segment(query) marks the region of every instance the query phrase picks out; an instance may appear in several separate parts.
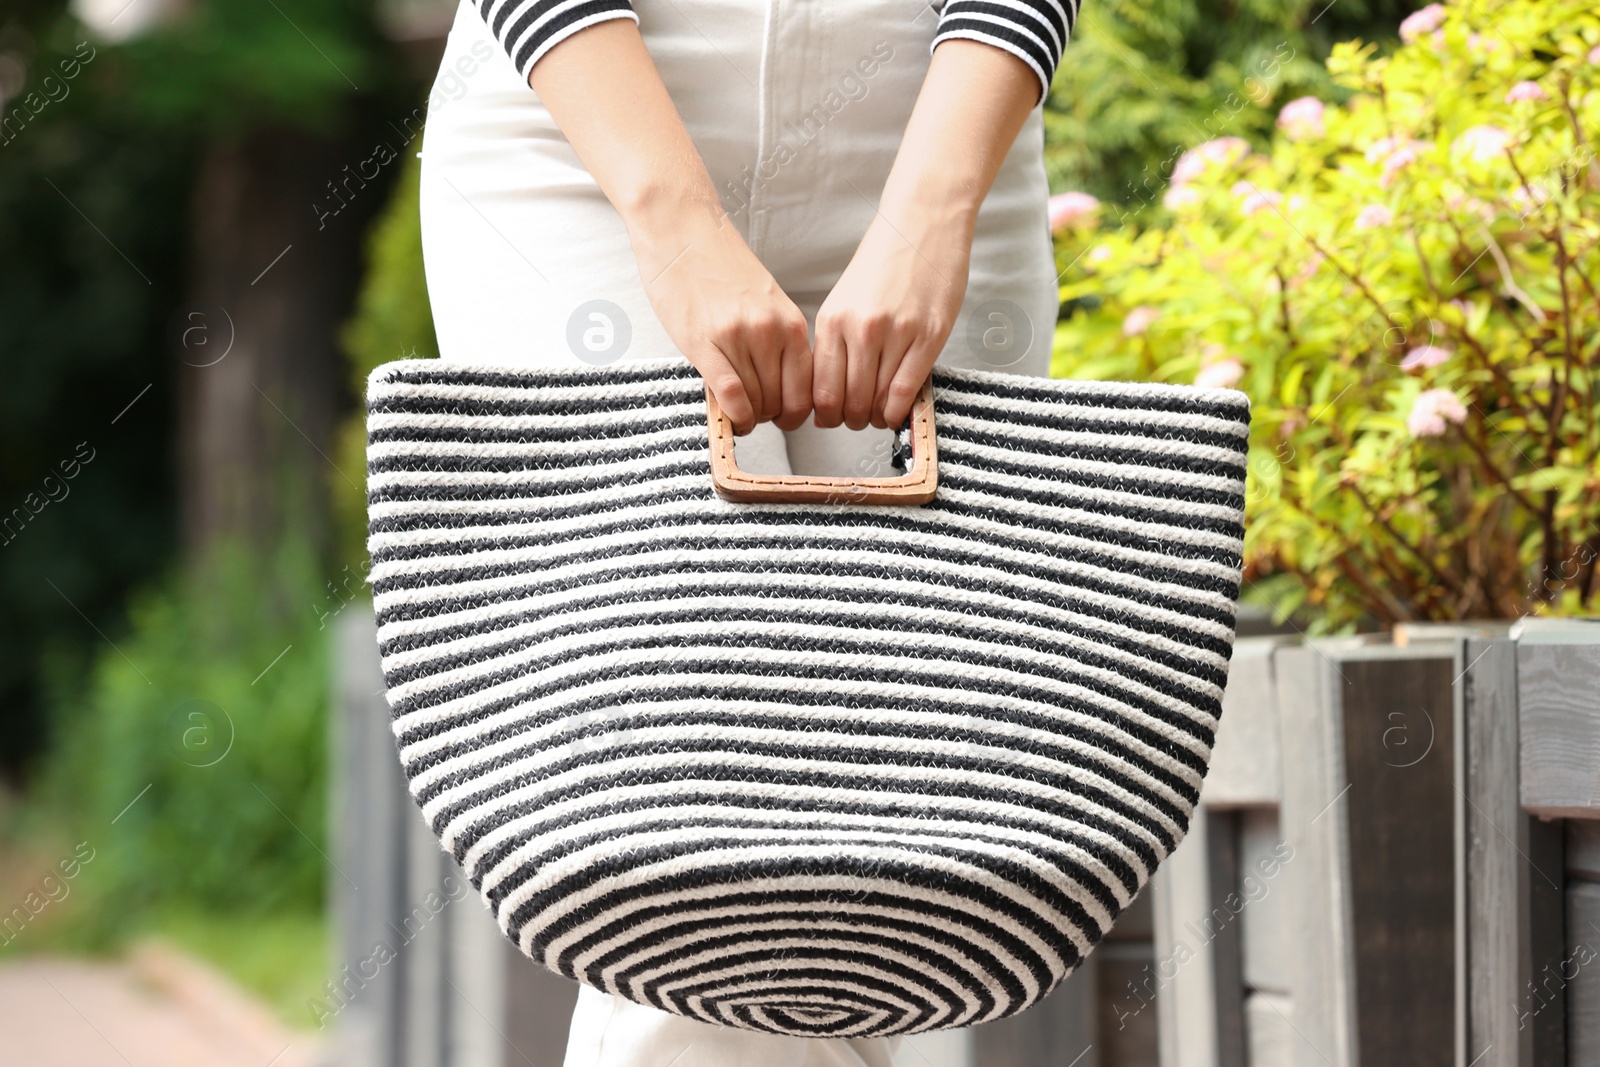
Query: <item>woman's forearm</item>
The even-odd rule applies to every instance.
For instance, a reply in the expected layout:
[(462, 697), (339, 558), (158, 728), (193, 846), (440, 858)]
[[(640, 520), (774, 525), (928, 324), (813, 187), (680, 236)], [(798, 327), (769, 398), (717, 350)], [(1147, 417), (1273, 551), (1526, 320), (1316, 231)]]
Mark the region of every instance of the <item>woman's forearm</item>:
[(773, 420), (783, 430), (800, 426), (811, 409), (811, 358), (806, 319), (751, 250), (726, 214), (707, 170), (674, 105), (633, 21), (614, 19), (586, 28), (555, 44), (533, 67), (528, 80), (594, 180), (624, 220), (647, 297), (669, 338), (700, 372), (739, 434), (748, 432), (759, 421)]
[(813, 402), (818, 426), (898, 426), (907, 417), (913, 400), (946, 343), (964, 297), (978, 211), (1039, 95), (1039, 78), (1024, 61), (982, 42), (951, 38), (936, 48), (874, 217), (855, 254), (819, 312), (814, 355)]
[(592, 176), (631, 228), (663, 226), (682, 220), (685, 209), (722, 214), (713, 183), (649, 55), (636, 24), (619, 20), (593, 26), (559, 43), (535, 65), (528, 80)]
[(971, 224), (1038, 97), (1039, 81), (1032, 69), (1013, 55), (981, 42), (954, 38), (935, 49), (879, 206), (890, 221), (925, 211)]

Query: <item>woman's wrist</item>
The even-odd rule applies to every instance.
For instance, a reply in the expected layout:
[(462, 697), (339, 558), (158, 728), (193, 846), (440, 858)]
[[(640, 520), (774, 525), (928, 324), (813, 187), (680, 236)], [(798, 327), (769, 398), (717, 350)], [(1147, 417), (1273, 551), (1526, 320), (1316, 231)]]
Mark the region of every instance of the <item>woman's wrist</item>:
[(947, 249), (964, 243), (969, 248), (974, 235), (981, 198), (966, 190), (951, 187), (943, 182), (932, 182), (910, 189), (886, 188), (870, 229), (886, 230), (918, 250)]
[(978, 212), (987, 191), (981, 177), (932, 167), (915, 167), (916, 173), (909, 175), (891, 173), (880, 199), (879, 213), (898, 226), (902, 219), (908, 224), (922, 224), (970, 229), (975, 227)]
[(671, 243), (703, 229), (707, 224), (718, 225), (725, 213), (707, 174), (703, 180), (665, 176), (658, 173), (643, 175), (641, 179), (613, 192), (611, 198), (635, 243)]

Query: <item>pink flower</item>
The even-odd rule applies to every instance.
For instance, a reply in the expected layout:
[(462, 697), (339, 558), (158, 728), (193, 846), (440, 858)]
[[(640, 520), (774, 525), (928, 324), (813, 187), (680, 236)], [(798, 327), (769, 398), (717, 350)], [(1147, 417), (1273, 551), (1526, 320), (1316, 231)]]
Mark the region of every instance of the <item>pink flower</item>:
[(1394, 218), (1393, 211), (1383, 204), (1372, 204), (1363, 208), (1358, 214), (1355, 220), (1355, 226), (1357, 230), (1365, 230), (1390, 224)]
[(1368, 163), (1381, 163), (1380, 186), (1387, 188), (1392, 181), (1396, 172), (1416, 161), (1418, 150), (1429, 147), (1428, 142), (1411, 139), (1400, 139), (1385, 136), (1366, 149), (1365, 156)]
[(1587, 56), (1588, 63), (1592, 65), (1600, 65), (1600, 44), (1591, 49)]
[(1231, 194), (1241, 199), (1241, 209), (1246, 216), (1252, 215), (1261, 210), (1281, 204), (1283, 199), (1280, 193), (1270, 190), (1260, 190), (1248, 181), (1241, 180), (1232, 187)]
[(1470, 212), (1476, 215), (1484, 222), (1492, 222), (1496, 216), (1495, 209), (1476, 197), (1468, 197), (1459, 192), (1453, 192), (1446, 195), (1445, 202), (1452, 210)]
[(1149, 306), (1139, 306), (1132, 309), (1125, 318), (1122, 328), (1124, 335), (1130, 337), (1137, 336), (1144, 333), (1159, 316), (1159, 310)]
[(1325, 105), (1317, 97), (1305, 96), (1289, 102), (1280, 111), (1276, 124), (1290, 139), (1295, 140), (1322, 136), (1325, 131), (1324, 119)]
[(1400, 363), (1400, 368), (1407, 371), (1417, 369), (1430, 368), (1446, 362), (1454, 353), (1449, 349), (1430, 344), (1410, 349)]
[(1391, 137), (1384, 137), (1375, 142), (1367, 148), (1364, 154), (1366, 160), (1369, 164), (1376, 163), (1393, 151), (1396, 144), (1396, 139)]
[(1209, 388), (1233, 388), (1241, 378), (1244, 370), (1241, 363), (1236, 359), (1227, 359), (1200, 369), (1196, 377), (1194, 385)]
[(1475, 125), (1463, 131), (1455, 140), (1452, 146), (1452, 151), (1469, 155), (1474, 162), (1486, 162), (1497, 157), (1508, 147), (1512, 140), (1511, 134), (1499, 127), (1491, 125)]
[(1449, 389), (1430, 389), (1420, 394), (1416, 399), (1407, 420), (1407, 427), (1412, 436), (1418, 438), (1443, 435), (1447, 429), (1447, 423), (1462, 424), (1466, 417), (1466, 409)]
[(1195, 385), (1210, 388), (1232, 388), (1243, 376), (1244, 369), (1240, 360), (1229, 354), (1221, 344), (1207, 343), (1202, 351), (1201, 366), (1195, 379)]
[(1550, 199), (1550, 194), (1541, 182), (1531, 186), (1520, 186), (1509, 194), (1508, 200), (1519, 209), (1519, 217), (1525, 217), (1539, 206), (1545, 203)]
[(1073, 191), (1063, 193), (1050, 197), (1048, 204), (1049, 225), (1052, 233), (1058, 232), (1063, 228), (1093, 221), (1100, 207), (1098, 199), (1087, 193)]
[(1524, 80), (1517, 83), (1509, 90), (1505, 97), (1505, 103), (1515, 103), (1525, 101), (1535, 101), (1548, 99), (1548, 95), (1536, 81)]
[(1446, 12), (1442, 4), (1433, 2), (1409, 16), (1400, 24), (1399, 31), (1402, 40), (1410, 42), (1425, 34), (1429, 34), (1438, 29), (1444, 20)]
[(1173, 186), (1182, 186), (1197, 178), (1211, 165), (1228, 166), (1247, 155), (1249, 151), (1248, 143), (1237, 137), (1223, 137), (1204, 142), (1183, 153), (1175, 165), (1171, 180)]
[(1163, 195), (1163, 205), (1169, 209), (1176, 211), (1199, 203), (1202, 199), (1201, 195), (1193, 188), (1187, 185), (1174, 185)]
[(1380, 180), (1380, 186), (1387, 188), (1391, 183), (1396, 172), (1414, 162), (1417, 158), (1414, 143), (1400, 146), (1384, 158)]
[(1304, 264), (1289, 280), (1289, 289), (1295, 289), (1315, 276), (1325, 259), (1324, 255), (1318, 251), (1313, 251)]

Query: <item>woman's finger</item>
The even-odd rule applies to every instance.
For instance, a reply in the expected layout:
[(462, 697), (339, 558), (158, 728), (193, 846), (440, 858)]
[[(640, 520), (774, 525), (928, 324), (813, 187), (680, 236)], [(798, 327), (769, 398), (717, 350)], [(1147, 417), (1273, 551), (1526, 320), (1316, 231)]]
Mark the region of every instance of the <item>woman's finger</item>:
[(759, 421), (773, 421), (783, 413), (783, 372), (782, 363), (787, 333), (783, 320), (775, 315), (751, 324), (747, 339), (755, 373), (760, 383), (762, 402), (757, 409)]
[(842, 330), (832, 316), (819, 312), (816, 330), (816, 341), (813, 354), (813, 376), (812, 395), (815, 425), (822, 428), (836, 427), (842, 423), (847, 381), (847, 353)]
[(722, 352), (714, 349), (694, 362), (706, 385), (715, 397), (724, 415), (729, 419), (736, 435), (742, 435), (749, 432), (755, 424), (755, 411), (749, 399), (743, 380)]
[(813, 378), (813, 355), (805, 323), (803, 317), (790, 331), (781, 357), (782, 391), (782, 410), (775, 422), (784, 431), (795, 429), (803, 424), (812, 410)]
[(891, 382), (912, 346), (917, 342), (918, 336), (915, 328), (905, 327), (891, 331), (883, 346), (875, 384), (870, 424), (879, 428), (897, 428), (899, 423), (889, 423), (885, 411), (885, 403)]
[(712, 345), (739, 379), (750, 409), (750, 426), (742, 430), (737, 429), (740, 424), (736, 421), (736, 432), (745, 433), (758, 421), (763, 407), (763, 399), (760, 377), (753, 363), (748, 340), (738, 322), (730, 320), (714, 328), (709, 339)]
[(909, 415), (916, 396), (929, 375), (943, 345), (942, 339), (938, 341), (924, 337), (916, 340), (905, 353), (884, 391), (882, 409), (885, 426), (896, 429), (903, 424)]
[(887, 323), (877, 316), (871, 316), (846, 335), (846, 361), (847, 375), (843, 413), (845, 424), (854, 430), (861, 430), (870, 424), (880, 359), (887, 332)]

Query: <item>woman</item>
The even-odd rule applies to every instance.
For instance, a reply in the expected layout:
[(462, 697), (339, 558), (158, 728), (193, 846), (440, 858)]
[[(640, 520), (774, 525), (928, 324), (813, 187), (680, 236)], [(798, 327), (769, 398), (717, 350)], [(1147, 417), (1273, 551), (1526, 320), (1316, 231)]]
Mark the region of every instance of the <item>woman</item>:
[[(740, 466), (759, 473), (885, 474), (890, 441), (935, 362), (1045, 374), (1058, 303), (1047, 221), (1041, 103), (1077, 12), (1072, 0), (950, 0), (937, 10), (920, 0), (644, 0), (636, 14), (625, 0), (462, 0), (435, 86), (423, 153), (421, 206), (426, 273), (442, 358), (480, 363), (600, 363), (683, 354), (699, 371), (736, 427)], [(717, 1027), (581, 987), (566, 1067), (824, 1067), (887, 1067), (899, 1038), (811, 1039)]]

